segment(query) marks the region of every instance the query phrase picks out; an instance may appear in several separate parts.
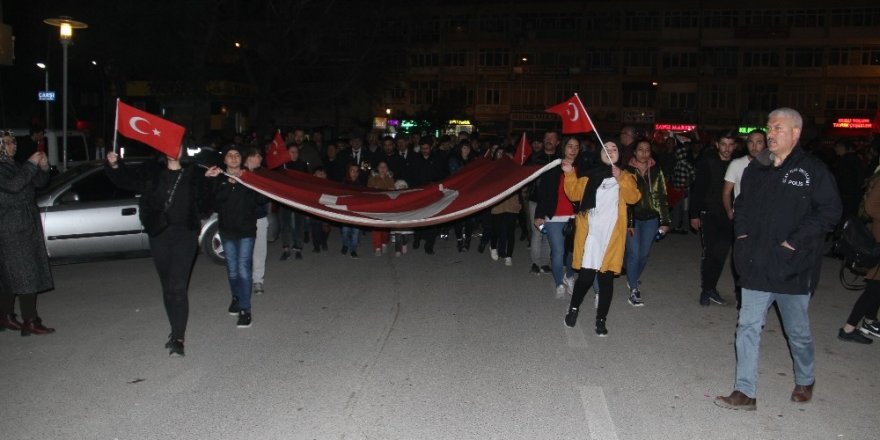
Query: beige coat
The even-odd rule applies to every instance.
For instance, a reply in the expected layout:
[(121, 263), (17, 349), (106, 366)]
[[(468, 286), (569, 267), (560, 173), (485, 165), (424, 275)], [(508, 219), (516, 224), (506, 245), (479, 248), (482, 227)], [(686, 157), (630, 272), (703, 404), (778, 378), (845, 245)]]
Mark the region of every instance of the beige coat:
[(519, 213), (522, 207), (519, 198), (519, 194), (520, 193), (516, 192), (510, 196), (491, 208), (491, 214), (514, 213), (514, 214)]
[[(634, 176), (625, 170), (617, 178), (620, 189), (617, 220), (608, 247), (604, 256), (600, 272), (612, 272), (618, 275), (621, 271), (625, 248), (627, 225), (627, 204), (633, 204), (639, 201), (641, 197)], [(576, 215), (572, 269), (580, 270), (583, 257), (585, 244), (589, 229), (588, 213), (579, 211)], [(564, 174), (564, 188), (567, 196), (570, 200), (578, 202), (582, 199), (588, 181), (587, 177), (577, 177), (573, 170)]]

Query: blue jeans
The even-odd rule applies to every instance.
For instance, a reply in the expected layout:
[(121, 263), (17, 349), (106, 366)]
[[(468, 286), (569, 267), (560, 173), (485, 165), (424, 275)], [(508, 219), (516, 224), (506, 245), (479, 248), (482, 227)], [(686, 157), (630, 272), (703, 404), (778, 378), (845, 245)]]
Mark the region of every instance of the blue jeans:
[(225, 254), (225, 258), (227, 269), (228, 279), (233, 296), (238, 298), (240, 309), (250, 313), (251, 307), (252, 275), (253, 250), (255, 242), (255, 238), (251, 237), (236, 239), (224, 239), (221, 232), (221, 240)]
[(782, 323), (787, 336), (792, 359), (796, 385), (812, 385), (815, 380), (815, 357), (808, 312), (810, 296), (808, 291), (801, 295), (780, 294), (742, 288), (742, 301), (736, 333), (736, 353), (737, 357), (735, 389), (752, 398), (756, 398), (757, 388), (760, 336), (769, 307), (776, 301), (782, 318)]
[(644, 270), (654, 239), (659, 227), (659, 218), (645, 220), (634, 220), (635, 228), (634, 236), (626, 235), (625, 261), (627, 273), (627, 281), (630, 289), (638, 288), (640, 277)]
[(349, 226), (342, 226), (341, 229), (343, 246), (347, 248), (348, 252), (356, 252), (358, 246), (360, 235), (361, 230), (355, 227)]
[(572, 277), (571, 262), (572, 257), (571, 252), (565, 252), (565, 238), (563, 231), (566, 222), (544, 222), (544, 229), (550, 245), (551, 263), (551, 267), (556, 287), (563, 284), (563, 276), (567, 275)]

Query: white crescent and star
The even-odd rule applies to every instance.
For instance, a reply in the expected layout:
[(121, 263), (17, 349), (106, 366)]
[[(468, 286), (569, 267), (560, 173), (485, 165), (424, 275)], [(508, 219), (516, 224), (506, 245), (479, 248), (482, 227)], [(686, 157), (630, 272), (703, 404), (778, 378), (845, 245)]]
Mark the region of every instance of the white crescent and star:
[[(568, 104), (570, 107), (570, 114), (567, 110), (567, 113), (569, 113), (571, 122), (576, 122), (579, 118), (579, 112), (577, 106), (573, 103), (569, 102)], [(571, 116), (571, 113), (573, 113), (573, 116)]]
[[(149, 122), (150, 121), (140, 116), (135, 116), (129, 119), (129, 124), (132, 130), (138, 133), (145, 135), (150, 134), (138, 128), (137, 123), (141, 121)], [(160, 136), (161, 134), (160, 130), (153, 128), (151, 133), (155, 136)]]

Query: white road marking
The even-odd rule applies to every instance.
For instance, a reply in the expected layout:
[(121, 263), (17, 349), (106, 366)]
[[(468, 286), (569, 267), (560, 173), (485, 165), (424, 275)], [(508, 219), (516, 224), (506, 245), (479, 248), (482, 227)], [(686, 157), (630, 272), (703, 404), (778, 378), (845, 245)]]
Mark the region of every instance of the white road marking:
[(590, 434), (590, 440), (617, 440), (616, 428), (610, 414), (604, 394), (603, 388), (594, 386), (581, 386), (579, 389)]

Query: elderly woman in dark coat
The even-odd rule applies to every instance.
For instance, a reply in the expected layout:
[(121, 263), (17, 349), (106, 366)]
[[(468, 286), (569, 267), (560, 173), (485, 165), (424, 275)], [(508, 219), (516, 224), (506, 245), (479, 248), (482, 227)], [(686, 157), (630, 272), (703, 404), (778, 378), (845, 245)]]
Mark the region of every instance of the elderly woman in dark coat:
[[(44, 326), (37, 313), (36, 302), (38, 293), (52, 289), (54, 285), (48, 261), (41, 220), (35, 201), (35, 187), (44, 186), (49, 182), (48, 162), (44, 152), (35, 152), (22, 166), (13, 161), (16, 151), (16, 142), (12, 132), (0, 132), (0, 330), (19, 330), (22, 336), (48, 334), (56, 330)], [(23, 322), (18, 321), (14, 312), (15, 296), (18, 296)]]

